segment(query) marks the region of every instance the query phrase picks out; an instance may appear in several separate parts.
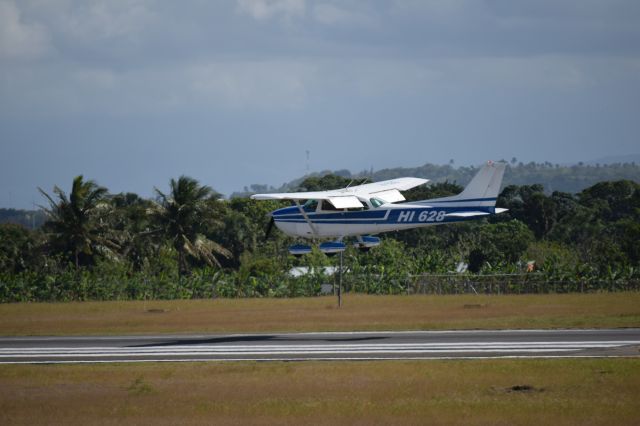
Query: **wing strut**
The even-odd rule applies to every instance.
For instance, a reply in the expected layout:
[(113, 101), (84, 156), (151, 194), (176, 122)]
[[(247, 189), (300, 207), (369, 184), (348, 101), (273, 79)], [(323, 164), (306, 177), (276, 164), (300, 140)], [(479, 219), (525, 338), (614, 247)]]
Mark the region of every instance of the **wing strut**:
[(317, 231), (315, 227), (310, 220), (303, 207), (300, 205), (299, 200), (295, 199), (294, 201), (299, 210), (306, 221), (310, 227), (312, 231), (312, 233), (316, 238), (319, 236)]

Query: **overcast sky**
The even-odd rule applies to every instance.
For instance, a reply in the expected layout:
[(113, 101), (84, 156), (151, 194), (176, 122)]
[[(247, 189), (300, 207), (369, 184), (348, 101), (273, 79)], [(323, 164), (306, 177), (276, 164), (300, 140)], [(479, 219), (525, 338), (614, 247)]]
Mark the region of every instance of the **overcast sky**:
[(306, 173), (306, 150), (310, 151), (310, 171), (345, 168), (354, 171), (435, 163), (478, 164), (488, 159), (569, 162), (640, 152), (640, 1), (389, 0), (385, 1), (327, 0), (128, 1), (108, 0), (0, 0), (0, 207), (28, 208), (44, 202), (35, 187), (50, 191), (55, 183), (67, 191), (74, 176), (82, 174), (115, 192), (129, 191), (150, 197), (154, 186), (166, 191), (170, 177), (187, 174), (227, 195), (254, 182), (278, 186)]

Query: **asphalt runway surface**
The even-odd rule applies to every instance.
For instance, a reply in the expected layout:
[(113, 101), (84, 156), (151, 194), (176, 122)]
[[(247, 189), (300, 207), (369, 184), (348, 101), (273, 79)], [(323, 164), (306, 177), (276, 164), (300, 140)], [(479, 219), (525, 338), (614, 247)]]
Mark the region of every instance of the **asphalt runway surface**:
[(527, 358), (598, 357), (621, 357), (640, 356), (640, 329), (596, 329), (590, 330), (514, 330), (366, 332), (236, 334), (76, 337), (0, 337), (0, 363), (73, 363), (140, 362), (232, 361), (244, 360), (263, 361), (432, 359)]

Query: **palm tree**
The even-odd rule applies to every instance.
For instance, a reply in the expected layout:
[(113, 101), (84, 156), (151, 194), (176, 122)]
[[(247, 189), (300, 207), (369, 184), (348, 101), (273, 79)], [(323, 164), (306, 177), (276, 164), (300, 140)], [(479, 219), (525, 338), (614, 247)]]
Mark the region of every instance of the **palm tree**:
[(182, 175), (178, 180), (170, 179), (170, 193), (167, 195), (155, 188), (158, 203), (155, 216), (161, 227), (162, 231), (171, 242), (178, 255), (178, 266), (180, 275), (189, 274), (189, 258), (199, 260), (211, 265), (221, 265), (214, 255), (230, 256), (230, 252), (219, 244), (207, 238), (202, 234), (205, 230), (207, 220), (212, 219), (207, 217), (207, 201), (218, 197), (210, 187), (199, 185), (198, 180)]
[(160, 233), (158, 229), (154, 229), (151, 222), (152, 218), (149, 212), (153, 210), (154, 205), (153, 201), (142, 198), (134, 193), (120, 193), (109, 198), (111, 211), (107, 220), (110, 231), (110, 235), (117, 243), (120, 248), (119, 252), (122, 257), (129, 259), (134, 270), (139, 271), (153, 257), (157, 254), (159, 248), (158, 239), (153, 237)]
[(82, 264), (92, 263), (95, 252), (108, 251), (114, 248), (114, 244), (103, 236), (103, 227), (100, 218), (100, 207), (108, 191), (105, 187), (98, 186), (93, 180), (83, 181), (83, 175), (78, 175), (73, 181), (71, 193), (68, 198), (64, 191), (55, 185), (53, 191), (57, 200), (38, 187), (41, 194), (49, 201), (49, 208), (42, 207), (48, 213), (48, 218), (43, 227), (48, 236), (49, 244), (52, 249), (70, 256), (77, 268)]

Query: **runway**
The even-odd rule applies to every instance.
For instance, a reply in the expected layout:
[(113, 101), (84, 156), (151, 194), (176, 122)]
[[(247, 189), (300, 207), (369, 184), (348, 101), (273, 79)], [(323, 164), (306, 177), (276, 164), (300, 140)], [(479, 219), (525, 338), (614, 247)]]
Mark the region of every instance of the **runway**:
[(640, 329), (602, 329), (598, 330), (517, 330), (361, 332), (303, 333), (185, 335), (75, 337), (0, 337), (0, 363), (70, 363), (236, 361), (242, 360), (263, 361), (432, 359), (601, 357), (619, 357), (640, 356)]

